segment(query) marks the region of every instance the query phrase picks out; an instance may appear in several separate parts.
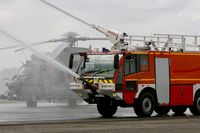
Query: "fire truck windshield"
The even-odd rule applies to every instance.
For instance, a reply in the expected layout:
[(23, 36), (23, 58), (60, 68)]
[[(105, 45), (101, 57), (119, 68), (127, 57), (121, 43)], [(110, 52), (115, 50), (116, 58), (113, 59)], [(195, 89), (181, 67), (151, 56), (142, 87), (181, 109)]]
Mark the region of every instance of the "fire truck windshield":
[(113, 68), (114, 56), (115, 55), (89, 55), (88, 54), (87, 59), (83, 60), (81, 64), (78, 69), (77, 73), (82, 76), (91, 76), (102, 77), (113, 78), (114, 73), (115, 69)]

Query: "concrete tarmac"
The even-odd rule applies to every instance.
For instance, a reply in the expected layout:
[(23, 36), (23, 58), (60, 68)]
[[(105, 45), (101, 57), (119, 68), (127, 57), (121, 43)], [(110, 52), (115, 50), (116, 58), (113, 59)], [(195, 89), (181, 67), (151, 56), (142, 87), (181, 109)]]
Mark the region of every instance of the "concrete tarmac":
[(87, 119), (77, 120), (57, 122), (52, 123), (24, 124), (14, 125), (0, 126), (0, 132), (3, 133), (198, 133), (200, 130), (200, 117), (186, 116), (182, 116), (184, 117), (162, 117), (140, 118), (133, 117), (127, 118), (123, 118), (101, 119), (97, 118), (93, 119)]
[(109, 119), (102, 118), (98, 113), (95, 105), (82, 104), (73, 108), (69, 108), (66, 103), (50, 103), (40, 102), (37, 108), (27, 108), (25, 103), (20, 103), (0, 104), (0, 133), (69, 133), (93, 133), (91, 132), (100, 133), (104, 132), (113, 133), (119, 133), (123, 132), (138, 133), (152, 132), (157, 133), (180, 133), (193, 133), (200, 132), (200, 117), (196, 117), (191, 115), (188, 109), (185, 113), (186, 116), (173, 116), (173, 112), (171, 111), (168, 116), (162, 117), (156, 116), (155, 112), (152, 117), (148, 118), (137, 118), (132, 108), (118, 108), (118, 110), (114, 117)]
[[(85, 118), (99, 118), (101, 117), (97, 110), (96, 105), (89, 105), (85, 103), (81, 103), (77, 106), (72, 107), (68, 107), (67, 103), (56, 103), (40, 102), (38, 103), (38, 107), (30, 107), (28, 108), (24, 102), (21, 102), (17, 103), (0, 104), (0, 124), (7, 123), (15, 123), (26, 122), (45, 121), (64, 120), (84, 119)], [(119, 108), (116, 114), (114, 115), (117, 117), (127, 117), (132, 116), (132, 117), (136, 116), (132, 108)]]

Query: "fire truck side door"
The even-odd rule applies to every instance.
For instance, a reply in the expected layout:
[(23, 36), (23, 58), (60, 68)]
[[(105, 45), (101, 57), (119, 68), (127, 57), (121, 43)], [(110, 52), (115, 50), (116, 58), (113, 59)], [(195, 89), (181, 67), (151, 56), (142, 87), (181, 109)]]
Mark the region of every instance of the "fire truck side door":
[(169, 91), (170, 85), (169, 68), (169, 59), (167, 58), (155, 58), (155, 73), (156, 87), (156, 91), (159, 105), (160, 104), (169, 104)]
[[(136, 63), (137, 65), (136, 60), (137, 62), (136, 57), (136, 55), (130, 54), (131, 55), (127, 55), (124, 62), (124, 87), (123, 85), (124, 91), (124, 101), (128, 104), (132, 104), (134, 95), (135, 94), (136, 86), (137, 76), (136, 71), (137, 73), (136, 68)], [(129, 81), (125, 79), (129, 76), (132, 75), (132, 76), (134, 75), (133, 79), (130, 81)]]

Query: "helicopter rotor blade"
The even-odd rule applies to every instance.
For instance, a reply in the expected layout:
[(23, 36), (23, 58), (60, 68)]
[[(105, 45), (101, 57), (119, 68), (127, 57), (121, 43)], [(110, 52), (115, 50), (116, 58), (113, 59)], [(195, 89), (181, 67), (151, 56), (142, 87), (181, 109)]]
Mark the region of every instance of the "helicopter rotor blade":
[(81, 41), (94, 40), (109, 40), (109, 39), (105, 37), (106, 38), (100, 37), (77, 37), (76, 39), (77, 41)]
[[(28, 45), (35, 46), (47, 43), (58, 42), (62, 41), (67, 40), (66, 38), (62, 38), (60, 39), (56, 39), (45, 41), (33, 43), (32, 43)], [(13, 48), (24, 47), (20, 45), (12, 45), (14, 46), (2, 47), (1, 46), (0, 50), (13, 49)], [(20, 50), (22, 49), (24, 48), (20, 48)]]
[(80, 78), (83, 80), (84, 79), (77, 74), (71, 70), (55, 60), (48, 56), (44, 54), (39, 52), (33, 48), (29, 45), (18, 39), (6, 32), (0, 29), (0, 33), (3, 35), (4, 35), (13, 40), (16, 42), (17, 42), (28, 49), (34, 53), (40, 58), (43, 60), (44, 60), (53, 65), (64, 72), (65, 72), (73, 76), (73, 77)]
[(0, 48), (0, 50), (4, 50), (9, 49), (21, 47), (21, 45), (15, 45), (11, 46), (5, 47)]
[[(29, 44), (32, 46), (37, 46), (43, 44), (57, 42), (61, 42), (67, 40), (67, 38), (63, 38), (59, 39), (55, 39), (41, 42), (37, 43)], [(13, 52), (18, 52), (23, 50), (27, 48), (24, 47), (19, 49), (17, 49)]]
[[(46, 41), (34, 43), (29, 44), (32, 46), (37, 46), (43, 44), (49, 43), (64, 42), (68, 42), (68, 38), (62, 38), (58, 39), (53, 39)], [(110, 40), (108, 38), (98, 37), (78, 37), (73, 39), (75, 39), (75, 41), (80, 41), (95, 40)], [(18, 49), (17, 49), (13, 52), (18, 52), (23, 50), (27, 48), (20, 46), (22, 45), (12, 45), (14, 46), (4, 47), (0, 48), (0, 50), (13, 49), (11, 48), (23, 47)]]

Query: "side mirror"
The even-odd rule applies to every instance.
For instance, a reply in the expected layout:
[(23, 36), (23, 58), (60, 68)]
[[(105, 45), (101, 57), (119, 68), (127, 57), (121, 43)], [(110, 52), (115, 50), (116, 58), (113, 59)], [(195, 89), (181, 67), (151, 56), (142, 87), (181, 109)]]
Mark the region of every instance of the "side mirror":
[(119, 67), (119, 55), (117, 53), (114, 57), (114, 69), (118, 69)]
[(69, 68), (72, 69), (73, 67), (73, 63), (74, 55), (72, 53), (70, 56), (69, 64)]

